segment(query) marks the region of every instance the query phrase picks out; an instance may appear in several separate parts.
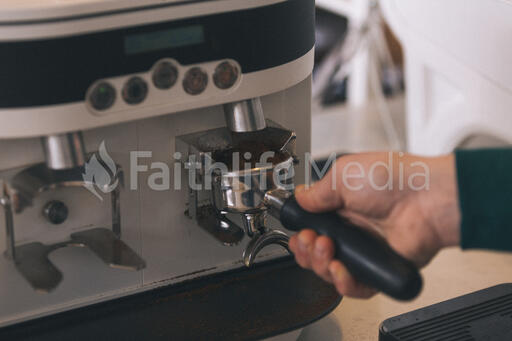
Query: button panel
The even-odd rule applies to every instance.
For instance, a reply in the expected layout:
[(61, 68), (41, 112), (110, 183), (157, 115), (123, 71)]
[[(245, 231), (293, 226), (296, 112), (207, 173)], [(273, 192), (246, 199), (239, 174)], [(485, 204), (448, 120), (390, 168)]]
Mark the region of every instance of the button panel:
[[(104, 115), (112, 113), (159, 105), (184, 103), (209, 98), (228, 95), (237, 89), (241, 82), (242, 76), (239, 64), (233, 60), (224, 60), (185, 66), (172, 59), (167, 58), (157, 62), (148, 72), (99, 80), (92, 84), (86, 96), (86, 104), (89, 110), (96, 115)], [(116, 100), (119, 96), (120, 100)]]

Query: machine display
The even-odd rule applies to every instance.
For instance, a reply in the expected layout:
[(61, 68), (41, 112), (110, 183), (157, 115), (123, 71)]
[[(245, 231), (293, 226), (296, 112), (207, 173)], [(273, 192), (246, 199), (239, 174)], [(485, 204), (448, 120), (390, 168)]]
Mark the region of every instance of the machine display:
[(142, 33), (125, 36), (124, 43), (125, 53), (129, 55), (180, 47), (191, 45), (200, 44), (204, 42), (204, 30), (202, 26), (198, 25), (169, 29), (168, 29), (147, 33)]

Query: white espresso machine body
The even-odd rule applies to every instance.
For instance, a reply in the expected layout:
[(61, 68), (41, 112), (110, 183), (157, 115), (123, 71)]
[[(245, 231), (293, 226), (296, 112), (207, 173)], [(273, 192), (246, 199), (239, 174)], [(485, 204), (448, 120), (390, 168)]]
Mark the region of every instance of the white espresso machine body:
[[(314, 40), (314, 1), (251, 0), (183, 1), (13, 1), (1, 3), (0, 20), (0, 172), (3, 208), (0, 212), (0, 252), (9, 256), (0, 258), (0, 327), (206, 275), (242, 267), (242, 253), (248, 237), (237, 245), (227, 247), (215, 240), (186, 215), (188, 192), (186, 183), (178, 184), (180, 177), (175, 142), (175, 137), (225, 126), (223, 104), (260, 97), (265, 117), (297, 134), (296, 152), (300, 157), (310, 150), (310, 98)], [(90, 186), (76, 186), (78, 173), (67, 173), (66, 164), (81, 164), (76, 149), (85, 149), (84, 182)], [(283, 256), (286, 252), (280, 247), (271, 247), (261, 252), (258, 259), (265, 260)], [(98, 238), (107, 239), (116, 247), (107, 252), (96, 248)], [(32, 271), (35, 264), (54, 274), (40, 276)], [(304, 182), (304, 167), (297, 167), (295, 181)], [(44, 255), (39, 261), (27, 259), (38, 252)], [(43, 168), (46, 176), (43, 180), (37, 172)], [(93, 172), (100, 164), (105, 172)], [(116, 190), (108, 188), (115, 180)], [(117, 260), (115, 250), (123, 254)]]

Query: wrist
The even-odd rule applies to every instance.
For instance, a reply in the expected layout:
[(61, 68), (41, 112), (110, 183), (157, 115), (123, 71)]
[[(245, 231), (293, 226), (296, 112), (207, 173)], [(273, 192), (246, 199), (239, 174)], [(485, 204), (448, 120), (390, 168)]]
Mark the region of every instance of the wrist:
[(459, 205), (455, 158), (453, 154), (440, 157), (433, 159), (431, 170), (431, 186), (425, 193), (426, 197), (423, 201), (426, 207), (426, 216), (433, 231), (436, 235), (440, 245), (440, 248), (460, 245), (460, 227), (461, 217)]

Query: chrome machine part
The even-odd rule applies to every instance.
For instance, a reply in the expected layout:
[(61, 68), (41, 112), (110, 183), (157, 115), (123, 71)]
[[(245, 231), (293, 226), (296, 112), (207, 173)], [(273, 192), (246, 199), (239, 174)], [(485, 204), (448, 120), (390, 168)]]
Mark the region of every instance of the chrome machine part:
[(264, 129), (266, 125), (265, 119), (260, 98), (253, 98), (247, 100), (225, 104), (224, 107), (225, 118), (227, 126), (231, 131), (240, 133), (258, 131)]
[(277, 188), (269, 191), (265, 193), (264, 199), (264, 203), (269, 209), (270, 214), (275, 218), (279, 220), (280, 218), (280, 212), (286, 201), (286, 200), (292, 196), (291, 192), (281, 188)]
[[(244, 230), (228, 218), (226, 212), (219, 212), (211, 205), (205, 205), (197, 207), (196, 215), (192, 218), (196, 219), (198, 225), (213, 236), (216, 239), (226, 246), (233, 246), (239, 244), (244, 237)], [(191, 217), (190, 214), (190, 210), (185, 213)]]
[(44, 154), (46, 159), (46, 163), (49, 169), (57, 170), (68, 169), (85, 165), (85, 151), (83, 139), (81, 132), (72, 132), (64, 134), (47, 136), (41, 138)]
[(257, 255), (264, 247), (271, 245), (280, 245), (290, 253), (289, 246), (289, 236), (283, 231), (268, 229), (266, 223), (267, 212), (274, 217), (279, 220), (279, 213), (286, 200), (293, 194), (291, 192), (280, 188), (274, 188), (266, 192), (263, 197), (263, 205), (262, 212), (254, 214), (244, 214), (243, 220), (246, 230), (247, 235), (252, 238), (243, 253), (243, 258), (244, 264), (248, 267), (252, 266)]
[(11, 198), (10, 197), (5, 184), (3, 184), (2, 192), (2, 196), (0, 198), (0, 204), (3, 208), (4, 212), (5, 225), (6, 233), (6, 257), (12, 260), (15, 259), (16, 253), (15, 245), (14, 226)]
[[(114, 188), (110, 191), (112, 228), (94, 228), (72, 233), (69, 240), (48, 245), (38, 242), (28, 243), (16, 246), (14, 227), (13, 213), (20, 214), (31, 205), (35, 197), (42, 192), (55, 190), (64, 187), (87, 187), (93, 184), (84, 180), (83, 176), (84, 168), (79, 166), (64, 170), (52, 170), (42, 163), (23, 170), (16, 174), (8, 185), (4, 185), (3, 194), (0, 198), (0, 203), (3, 207), (6, 227), (6, 253), (9, 259), (13, 260), (17, 269), (37, 292), (47, 293), (55, 289), (62, 280), (63, 275), (48, 258), (49, 254), (57, 249), (68, 246), (87, 247), (111, 267), (129, 270), (139, 270), (145, 268), (145, 261), (120, 239), (121, 231), (120, 188), (123, 184), (123, 173), (120, 167), (116, 166), (116, 174), (112, 174), (111, 182), (105, 186)], [(57, 201), (51, 201), (44, 206), (43, 215), (51, 224), (61, 224), (67, 217), (67, 208), (64, 202)]]
[(70, 240), (56, 244), (48, 245), (37, 242), (26, 244), (16, 247), (16, 268), (35, 290), (42, 293), (48, 293), (55, 289), (64, 277), (58, 269), (49, 259), (49, 254), (54, 251), (60, 248), (69, 246), (80, 247), (86, 247), (95, 254), (105, 263), (111, 267), (120, 269), (136, 271), (145, 268), (145, 261), (140, 257), (127, 245), (114, 234), (111, 230), (104, 228), (95, 228), (71, 234)]
[[(295, 158), (295, 132), (284, 129), (272, 121), (266, 121), (265, 128), (257, 131), (233, 134), (229, 127), (230, 117), (226, 116), (228, 127), (181, 136), (177, 138), (177, 151), (184, 156), (184, 165), (187, 170), (200, 159), (196, 179), (205, 182), (208, 178), (213, 180), (207, 194), (189, 188), (189, 206), (186, 214), (197, 221), (200, 226), (225, 245), (235, 245), (246, 235), (251, 238), (243, 254), (244, 265), (250, 266), (261, 249), (272, 244), (277, 244), (287, 248), (288, 236), (284, 232), (271, 229), (267, 226), (267, 204), (265, 200), (266, 193), (293, 184)], [(237, 219), (229, 219), (228, 214), (238, 215)], [(222, 163), (224, 169), (210, 167)], [(265, 157), (267, 152), (269, 157)]]
[[(284, 182), (293, 176), (293, 170), (294, 161), (292, 156), (288, 156), (285, 160), (274, 165), (246, 170), (229, 172), (218, 176), (213, 184), (213, 195), (216, 208), (220, 210), (225, 210), (229, 212), (242, 213), (265, 210), (264, 198), (266, 191), (279, 187), (281, 180)], [(276, 170), (281, 170), (283, 179), (277, 179)]]
[(244, 214), (242, 218), (242, 222), (244, 226), (246, 232), (249, 237), (253, 237), (257, 234), (261, 232), (265, 225), (266, 219), (266, 213), (264, 210), (263, 212), (253, 213), (248, 213)]
[(289, 253), (290, 252), (288, 244), (289, 244), (289, 236), (285, 233), (281, 231), (277, 230), (269, 230), (254, 238), (252, 238), (243, 253), (243, 260), (246, 267), (251, 267), (253, 264), (256, 257), (260, 250), (267, 246), (275, 244), (279, 245), (286, 249)]

